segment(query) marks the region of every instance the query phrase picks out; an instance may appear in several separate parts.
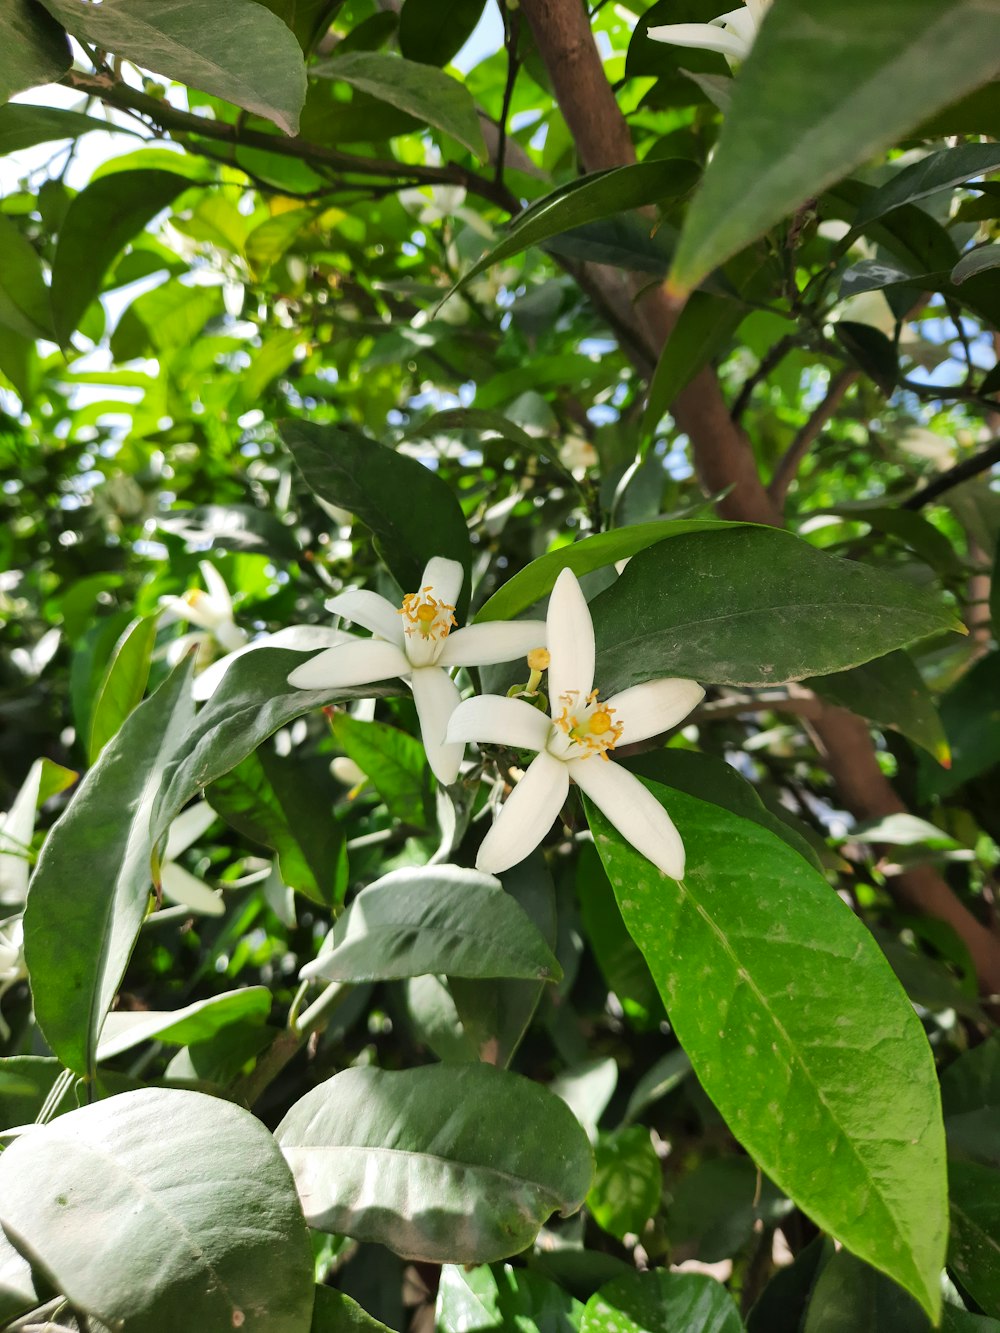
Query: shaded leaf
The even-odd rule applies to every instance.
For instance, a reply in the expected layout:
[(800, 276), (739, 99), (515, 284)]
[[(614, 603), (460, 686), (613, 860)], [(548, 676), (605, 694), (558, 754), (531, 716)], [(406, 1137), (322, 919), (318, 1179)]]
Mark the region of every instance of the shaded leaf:
[(44, 280), (40, 258), (32, 245), (12, 220), (0, 213), (0, 249), (5, 259), (0, 270), (0, 325), (29, 340), (41, 337), (52, 338), (52, 315), (49, 290)]
[(157, 616), (138, 618), (128, 626), (116, 645), (93, 703), (90, 718), (91, 726), (88, 753), (90, 763), (95, 762), (101, 751), (141, 700), (145, 692), (158, 625)]
[(938, 192), (1000, 169), (1000, 147), (993, 142), (961, 145), (930, 154), (898, 171), (887, 183), (875, 189), (865, 200), (854, 219), (853, 230), (861, 232), (869, 224), (893, 209), (928, 197)]
[(979, 274), (995, 268), (1000, 267), (1000, 245), (984, 245), (971, 250), (964, 254), (952, 270), (951, 275), (951, 281), (958, 285)]
[(1000, 1170), (979, 1163), (952, 1159), (948, 1166), (951, 1214), (951, 1234), (948, 1261), (962, 1283), (986, 1314), (1000, 1319)]
[(485, 0), (405, 0), (399, 17), (398, 38), (401, 53), (406, 59), (438, 66), (448, 63), (459, 51), (475, 29), (485, 7)]
[(2, 25), (4, 40), (0, 49), (0, 103), (4, 103), (15, 94), (38, 85), (56, 82), (72, 67), (72, 56), (65, 31), (31, 0), (2, 0)]
[(803, 1327), (805, 1333), (881, 1333), (884, 1329), (897, 1333), (930, 1333), (930, 1324), (925, 1314), (912, 1298), (882, 1274), (842, 1249), (832, 1256), (816, 1280)]
[(695, 292), (686, 303), (669, 335), (661, 353), (651, 380), (641, 427), (642, 435), (647, 438), (654, 433), (662, 417), (671, 407), (676, 397), (725, 345), (746, 314), (746, 309), (738, 302), (722, 298), (706, 292)]
[(391, 1329), (368, 1314), (359, 1304), (344, 1293), (324, 1285), (318, 1285), (315, 1290), (315, 1299), (311, 1333), (392, 1333)]
[(151, 1039), (173, 1045), (185, 1046), (208, 1040), (230, 1025), (240, 1023), (263, 1024), (271, 1006), (271, 993), (266, 986), (252, 986), (210, 997), (169, 1012), (141, 1011), (118, 1011), (108, 1015), (102, 1028), (97, 1054), (98, 1061), (106, 1061)]

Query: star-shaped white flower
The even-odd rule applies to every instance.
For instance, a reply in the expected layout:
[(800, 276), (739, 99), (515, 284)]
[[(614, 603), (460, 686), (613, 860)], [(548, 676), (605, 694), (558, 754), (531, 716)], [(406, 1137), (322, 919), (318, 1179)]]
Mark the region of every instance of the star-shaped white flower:
[(712, 50), (723, 54), (730, 64), (744, 60), (748, 56), (771, 0), (744, 0), (744, 7), (723, 14), (707, 23), (684, 23), (652, 27), (647, 30), (647, 36), (656, 41), (685, 47)]
[(609, 758), (616, 745), (640, 741), (674, 727), (704, 697), (704, 689), (694, 681), (675, 678), (654, 680), (628, 689), (602, 702), (594, 687), (595, 643), (590, 611), (573, 572), (563, 569), (551, 594), (547, 619), (551, 718), (519, 697), (480, 696), (463, 702), (453, 714), (447, 737), (454, 742), (478, 741), (539, 752), (506, 802), (478, 851), (477, 868), (496, 875), (524, 859), (539, 843), (557, 817), (573, 780), (637, 850), (667, 875), (679, 880), (684, 874), (684, 850), (681, 838), (667, 812), (635, 776)]
[(465, 575), (460, 562), (434, 556), (424, 570), (419, 591), (406, 595), (400, 608), (372, 591), (358, 590), (342, 593), (326, 603), (328, 609), (372, 631), (373, 638), (358, 639), (323, 652), (293, 671), (287, 679), (292, 686), (305, 689), (349, 688), (399, 677), (410, 683), (420, 724), (423, 744), (433, 773), (445, 786), (455, 781), (465, 747), (461, 743), (446, 741), (448, 721), (460, 702), (459, 691), (446, 668), (482, 666), (514, 660), (545, 644), (546, 625), (539, 621), (489, 622), (467, 626), (454, 632), (454, 611)]

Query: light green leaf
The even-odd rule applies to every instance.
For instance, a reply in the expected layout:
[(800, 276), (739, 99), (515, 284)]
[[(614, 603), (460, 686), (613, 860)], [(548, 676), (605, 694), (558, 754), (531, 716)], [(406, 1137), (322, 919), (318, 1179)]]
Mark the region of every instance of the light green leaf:
[(117, 643), (92, 706), (90, 739), (88, 749), (89, 761), (93, 765), (103, 748), (142, 699), (148, 679), (158, 623), (156, 615), (134, 620), (126, 629)]
[(185, 1046), (210, 1039), (230, 1024), (249, 1022), (262, 1025), (270, 1009), (272, 998), (270, 990), (263, 986), (252, 986), (199, 1000), (173, 1012), (137, 1011), (117, 1011), (108, 1015), (102, 1028), (97, 1054), (98, 1061), (106, 1061), (151, 1039), (173, 1045)]
[(736, 1308), (726, 1288), (712, 1278), (698, 1274), (676, 1273), (659, 1269), (646, 1273), (635, 1273), (610, 1282), (588, 1301), (583, 1314), (580, 1333), (740, 1333), (743, 1327)]
[(419, 828), (433, 825), (433, 810), (429, 774), (424, 749), (419, 740), (398, 728), (375, 721), (361, 721), (340, 710), (330, 718), (330, 728), (336, 744), (363, 772), (372, 784), (394, 818)]
[(291, 1108), (275, 1133), (290, 1163), (310, 1226), (389, 1247), (404, 1258), (441, 1263), (486, 1263), (518, 1252), (531, 1243), (544, 1221), (557, 1209), (565, 1215), (579, 1209), (590, 1183), (592, 1156), (587, 1138), (566, 1105), (538, 1084), (484, 1064), (434, 1065), (394, 1073), (371, 1067), (347, 1069), (312, 1090)]
[(0, 252), (5, 257), (0, 270), (0, 325), (28, 339), (43, 337), (52, 338), (52, 315), (49, 290), (45, 283), (38, 253), (14, 222), (0, 213)]
[(312, 1254), (292, 1180), (269, 1131), (248, 1112), (228, 1102), (194, 1092), (150, 1088), (117, 1095), (65, 1115), (22, 1136), (0, 1156), (0, 1223), (19, 1249), (32, 1255), (74, 1307), (132, 1333), (162, 1333), (166, 1329), (197, 1328), (200, 1333), (308, 1333), (313, 1301)]
[(545, 981), (560, 981), (563, 971), (529, 916), (492, 876), (448, 864), (392, 871), (361, 891), (334, 925), (332, 951), (323, 953), (307, 970), (310, 975), (351, 982), (395, 979), (430, 974), (477, 978), (505, 977)]
[(944, 767), (950, 767), (950, 752), (944, 727), (932, 697), (912, 659), (903, 651), (896, 651), (844, 672), (807, 679), (806, 683), (821, 696), (878, 724), (895, 730), (926, 750)]
[[(661, 991), (671, 1022), (707, 1093), (758, 1165), (819, 1225), (913, 1293), (933, 1318), (940, 1309), (939, 1277), (947, 1230), (943, 1130), (934, 1064), (920, 1021), (868, 931), (813, 869), (772, 834), (748, 821), (654, 783), (646, 784), (675, 820), (687, 848), (687, 874), (682, 884), (661, 875), (589, 804), (588, 816), (625, 919)], [(864, 1113), (858, 1118), (859, 1090), (863, 1090)]]
[[(404, 593), (418, 589), (426, 562), (436, 555), (458, 560), (468, 572), (471, 565), (471, 550), (465, 519), (454, 493), (439, 476), (415, 460), (346, 428), (287, 419), (279, 424), (281, 435), (309, 487), (323, 500), (351, 511), (372, 530), (378, 551)], [(460, 621), (468, 602), (468, 576), (456, 611)]]
[[(66, 343), (93, 299), (99, 294), (104, 276), (121, 249), (192, 182), (173, 171), (139, 170), (114, 174), (91, 183), (73, 199), (59, 230), (59, 237), (52, 268), (51, 298), (56, 330), (60, 341)], [(102, 13), (108, 5), (86, 7), (76, 2), (74, 8)]]
[(653, 435), (662, 417), (671, 407), (677, 396), (724, 345), (735, 331), (747, 312), (741, 303), (704, 292), (694, 292), (687, 301), (665, 343), (649, 385), (648, 398), (641, 425), (641, 435), (647, 439)]
[(446, 1265), (442, 1268), (435, 1313), (435, 1328), (441, 1333), (466, 1333), (491, 1329), (521, 1333), (569, 1333), (579, 1328), (583, 1306), (567, 1292), (532, 1270), (508, 1265), (467, 1269)]
[(671, 280), (675, 291), (689, 293), (706, 275), (796, 209), (941, 108), (995, 75), (997, 62), (996, 35), (1000, 6), (996, 0), (908, 0), (903, 17), (897, 0), (779, 0), (768, 15), (735, 84), (732, 103), (712, 159), (688, 215), (677, 249)]
[(0, 103), (5, 103), (12, 95), (39, 85), (57, 82), (72, 66), (72, 56), (65, 32), (31, 0), (0, 0), (0, 25), (4, 38), (0, 51)]
[(464, 85), (443, 72), (412, 60), (379, 52), (349, 51), (312, 70), (315, 75), (345, 82), (351, 86), (414, 117), (418, 120), (451, 136), (481, 161), (486, 161), (487, 153), (474, 100)]
[(551, 591), (561, 570), (567, 568), (580, 575), (630, 557), (662, 540), (704, 530), (723, 529), (734, 526), (723, 521), (710, 519), (679, 519), (641, 523), (591, 536), (549, 552), (532, 561), (510, 579), (487, 600), (475, 617), (476, 621), (511, 619), (532, 606)]
[(647, 1222), (658, 1210), (662, 1191), (662, 1168), (651, 1140), (648, 1127), (634, 1125), (600, 1136), (595, 1148), (595, 1171), (593, 1183), (587, 1197), (587, 1207), (600, 1227), (620, 1240), (630, 1233), (641, 1235)]
[(951, 613), (924, 591), (869, 566), (826, 555), (786, 531), (746, 525), (720, 531), (688, 533), (638, 554), (615, 583), (590, 605), (598, 644), (596, 681), (607, 694), (661, 676), (689, 677), (708, 683), (763, 686), (847, 669), (915, 641), (959, 626)]
[(301, 51), (290, 29), (263, 6), (247, 0), (213, 0), (210, 22), (199, 0), (103, 0), (99, 6), (72, 0), (41, 0), (50, 13), (69, 28), (72, 34), (163, 76), (225, 100), (273, 121), (290, 136), (296, 134), (306, 91), (306, 73)]
[(181, 665), (152, 696), (133, 711), (84, 778), (65, 811), (49, 833), (30, 885), (24, 919), (25, 953), (38, 1023), (52, 1051), (74, 1072), (85, 1077), (93, 1067), (99, 1032), (113, 1001), (144, 918), (150, 898), (151, 809), (173, 751), (193, 716), (189, 666)]

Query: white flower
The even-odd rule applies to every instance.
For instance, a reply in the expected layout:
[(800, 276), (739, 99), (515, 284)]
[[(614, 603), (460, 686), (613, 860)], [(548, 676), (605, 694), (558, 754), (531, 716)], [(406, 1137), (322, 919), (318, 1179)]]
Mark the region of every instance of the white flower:
[[(11, 987), (28, 976), (24, 958), (23, 919), (20, 913), (0, 923), (0, 1000)], [(11, 1034), (9, 1026), (0, 1015), (0, 1039), (7, 1041)]]
[(202, 799), (189, 807), (171, 822), (160, 868), (161, 887), (164, 897), (173, 902), (185, 906), (202, 915), (219, 916), (225, 911), (222, 895), (177, 863), (176, 859), (199, 839), (216, 820), (216, 812)]
[(652, 27), (647, 30), (647, 36), (656, 41), (685, 47), (712, 50), (723, 54), (730, 64), (744, 60), (748, 56), (771, 0), (744, 0), (745, 7), (725, 13), (707, 23), (685, 23)]
[(26, 899), (30, 870), (30, 857), (43, 765), (42, 760), (35, 760), (9, 811), (0, 817), (0, 904), (7, 906), (21, 906)]
[(410, 682), (420, 724), (422, 739), (432, 771), (441, 783), (448, 786), (457, 776), (465, 746), (445, 740), (448, 722), (460, 700), (459, 690), (445, 668), (458, 666), (471, 667), (510, 661), (545, 643), (545, 623), (536, 621), (490, 622), (468, 626), (453, 633), (454, 611), (465, 573), (459, 562), (441, 557), (431, 558), (422, 575), (420, 591), (405, 595), (400, 608), (371, 591), (357, 590), (338, 595), (327, 603), (327, 608), (372, 631), (372, 639), (352, 638), (350, 642), (321, 653), (289, 674), (289, 685), (305, 689), (349, 688), (398, 677)]
[(673, 728), (701, 699), (705, 692), (696, 682), (684, 679), (660, 679), (641, 684), (602, 701), (594, 688), (595, 644), (590, 612), (573, 572), (563, 569), (552, 592), (547, 616), (551, 718), (522, 699), (483, 695), (462, 703), (452, 717), (447, 736), (453, 742), (479, 741), (538, 751), (480, 847), (476, 865), (482, 871), (497, 874), (522, 860), (538, 845), (556, 818), (568, 794), (570, 780), (574, 780), (622, 834), (641, 853), (667, 875), (679, 880), (684, 874), (684, 850), (680, 836), (663, 807), (631, 773), (609, 759), (617, 743), (633, 743)]

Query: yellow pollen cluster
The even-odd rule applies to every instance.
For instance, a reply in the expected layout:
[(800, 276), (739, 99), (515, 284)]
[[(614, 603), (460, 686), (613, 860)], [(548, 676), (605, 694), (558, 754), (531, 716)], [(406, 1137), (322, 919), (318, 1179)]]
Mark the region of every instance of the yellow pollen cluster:
[(416, 629), (424, 638), (436, 639), (444, 639), (456, 622), (454, 615), (454, 606), (427, 595), (432, 589), (432, 585), (426, 585), (420, 592), (405, 595), (399, 612), (405, 619), (404, 632), (411, 635)]
[(201, 603), (207, 600), (207, 594), (200, 589), (190, 589), (183, 595), (182, 600), (190, 607), (195, 608)]
[(555, 724), (574, 741), (583, 746), (591, 754), (599, 754), (603, 759), (608, 760), (608, 752), (614, 749), (624, 729), (623, 723), (613, 721), (615, 710), (598, 701), (598, 690), (593, 690), (579, 706), (579, 691), (571, 691), (560, 696), (560, 702), (564, 705), (562, 713), (553, 719)]
[(547, 669), (550, 663), (550, 653), (543, 647), (539, 647), (531, 650), (527, 655), (527, 664), (532, 671), (543, 671)]

